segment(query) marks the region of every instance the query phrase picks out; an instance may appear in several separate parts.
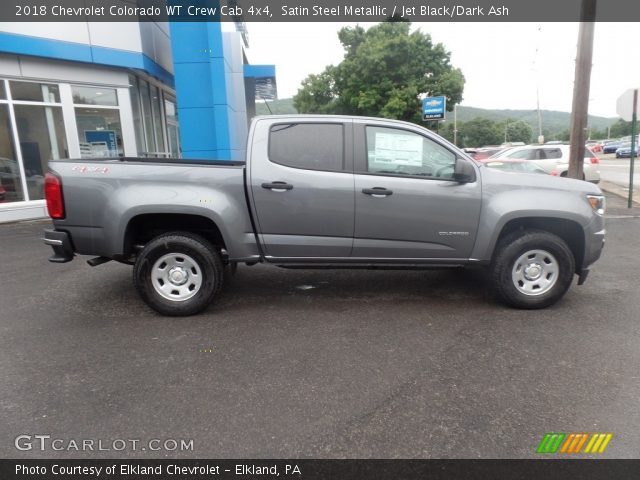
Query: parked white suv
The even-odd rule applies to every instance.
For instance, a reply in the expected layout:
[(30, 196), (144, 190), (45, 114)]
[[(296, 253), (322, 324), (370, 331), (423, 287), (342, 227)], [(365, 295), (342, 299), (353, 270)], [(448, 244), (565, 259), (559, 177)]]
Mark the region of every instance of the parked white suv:
[[(570, 145), (531, 145), (516, 147), (500, 152), (491, 158), (492, 160), (497, 159), (515, 159), (531, 161), (551, 174), (557, 176), (567, 176), (569, 164), (569, 159)], [(600, 180), (599, 161), (595, 154), (589, 149), (585, 147), (584, 168), (584, 180), (597, 184)]]

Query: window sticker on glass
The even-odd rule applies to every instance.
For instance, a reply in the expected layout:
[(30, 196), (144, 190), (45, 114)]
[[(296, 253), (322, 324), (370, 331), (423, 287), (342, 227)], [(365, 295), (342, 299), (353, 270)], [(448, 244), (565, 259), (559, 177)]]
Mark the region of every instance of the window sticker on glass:
[(421, 137), (411, 135), (381, 132), (375, 132), (375, 149), (374, 153), (376, 162), (390, 162), (397, 165), (418, 166), (422, 165), (423, 142)]

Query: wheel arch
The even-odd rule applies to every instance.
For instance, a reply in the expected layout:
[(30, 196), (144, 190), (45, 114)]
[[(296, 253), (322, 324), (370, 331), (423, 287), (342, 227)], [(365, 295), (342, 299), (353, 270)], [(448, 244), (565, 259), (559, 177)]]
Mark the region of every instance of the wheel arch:
[(496, 255), (497, 247), (502, 239), (513, 232), (529, 230), (536, 230), (543, 231), (554, 234), (563, 240), (567, 244), (573, 255), (575, 264), (576, 272), (578, 272), (582, 266), (585, 253), (585, 241), (584, 230), (580, 224), (576, 221), (564, 218), (544, 217), (521, 217), (509, 220), (503, 226), (493, 243), (491, 259), (493, 261)]
[(152, 239), (162, 234), (174, 231), (179, 231), (199, 234), (217, 248), (226, 249), (227, 245), (222, 231), (214, 220), (205, 215), (178, 213), (163, 212), (161, 213), (141, 213), (130, 218), (124, 229), (122, 249), (125, 255), (134, 253), (137, 245), (143, 245)]

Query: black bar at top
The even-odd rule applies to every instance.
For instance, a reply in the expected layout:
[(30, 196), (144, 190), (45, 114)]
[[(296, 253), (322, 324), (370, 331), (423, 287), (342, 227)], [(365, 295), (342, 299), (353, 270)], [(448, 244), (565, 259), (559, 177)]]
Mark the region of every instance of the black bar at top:
[[(289, 22), (379, 22), (393, 17), (414, 22), (576, 22), (581, 20), (581, 0), (343, 0), (123, 0), (1, 0), (0, 5), (0, 22), (49, 22), (64, 21), (91, 22), (200, 21)], [(627, 0), (606, 0), (598, 3), (594, 19), (598, 22), (626, 22), (640, 19), (640, 2)]]

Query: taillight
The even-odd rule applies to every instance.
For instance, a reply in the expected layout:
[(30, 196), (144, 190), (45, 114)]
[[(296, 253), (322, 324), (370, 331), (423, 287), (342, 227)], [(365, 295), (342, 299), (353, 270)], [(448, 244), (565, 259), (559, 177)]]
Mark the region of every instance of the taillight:
[(51, 173), (47, 173), (45, 176), (45, 187), (44, 185), (47, 208), (50, 217), (54, 219), (65, 219), (65, 214), (62, 192), (62, 187), (61, 180), (55, 175)]
[(590, 157), (590, 163), (593, 164), (599, 164), (599, 159), (596, 157)]

